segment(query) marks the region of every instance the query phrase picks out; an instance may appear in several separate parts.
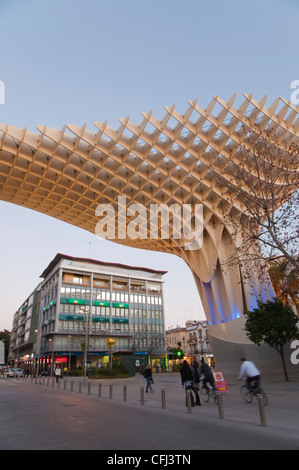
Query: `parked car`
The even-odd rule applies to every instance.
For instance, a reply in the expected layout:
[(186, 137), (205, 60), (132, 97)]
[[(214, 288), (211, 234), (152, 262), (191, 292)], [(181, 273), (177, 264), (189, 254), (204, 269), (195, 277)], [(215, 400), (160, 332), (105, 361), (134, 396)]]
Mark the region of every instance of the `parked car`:
[(18, 375), (16, 376), (21, 376), (23, 373), (23, 369), (19, 368), (16, 368), (15, 370), (14, 368), (15, 376)]
[(5, 372), (7, 377), (14, 377), (14, 369), (6, 369)]

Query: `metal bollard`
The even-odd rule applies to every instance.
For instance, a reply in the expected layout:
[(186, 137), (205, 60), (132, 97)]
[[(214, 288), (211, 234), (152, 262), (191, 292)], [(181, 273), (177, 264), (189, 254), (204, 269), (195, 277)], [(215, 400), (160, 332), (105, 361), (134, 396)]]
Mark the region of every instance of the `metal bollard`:
[(127, 400), (127, 387), (125, 384), (123, 387), (123, 401), (126, 402)]
[(64, 392), (66, 390), (67, 384), (67, 380), (65, 380), (64, 383)]
[(166, 409), (166, 400), (165, 389), (163, 386), (161, 392), (162, 405), (162, 409)]
[(257, 394), (257, 399), (259, 407), (259, 411), (260, 415), (261, 426), (267, 426), (266, 422), (265, 413), (263, 398), (263, 395), (259, 394)]
[(89, 381), (88, 386), (88, 395), (92, 394), (91, 393), (91, 384)]
[(98, 391), (98, 397), (101, 397), (102, 388), (102, 384), (100, 383), (99, 382)]
[(141, 401), (141, 405), (144, 405), (144, 386), (141, 386), (140, 389), (140, 396), (141, 400), (139, 401)]
[(219, 413), (219, 417), (220, 419), (224, 419), (224, 415), (223, 406), (222, 396), (221, 392), (216, 391), (218, 392), (216, 392), (218, 408)]
[(54, 383), (55, 379), (53, 377), (52, 379), (52, 389), (54, 387)]
[(112, 399), (113, 395), (113, 385), (110, 385), (109, 388), (109, 398)]
[(189, 389), (186, 390), (186, 394), (187, 404), (188, 414), (192, 413), (191, 398), (191, 390)]

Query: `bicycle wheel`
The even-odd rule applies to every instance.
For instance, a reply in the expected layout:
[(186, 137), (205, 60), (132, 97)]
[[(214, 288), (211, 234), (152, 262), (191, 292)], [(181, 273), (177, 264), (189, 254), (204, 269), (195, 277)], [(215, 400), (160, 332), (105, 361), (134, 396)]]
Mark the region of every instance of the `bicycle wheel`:
[(204, 387), (202, 387), (200, 391), (201, 397), (203, 400), (203, 401), (207, 403), (209, 400), (209, 394), (208, 390)]
[(242, 385), (244, 386), (241, 386), (240, 391), (241, 396), (245, 402), (250, 403), (252, 402), (252, 392), (248, 389), (246, 385)]

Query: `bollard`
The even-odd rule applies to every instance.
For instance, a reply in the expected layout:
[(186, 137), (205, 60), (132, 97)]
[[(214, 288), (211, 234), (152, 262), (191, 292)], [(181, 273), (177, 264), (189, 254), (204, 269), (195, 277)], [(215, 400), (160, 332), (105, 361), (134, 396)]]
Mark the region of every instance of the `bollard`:
[(65, 380), (64, 383), (64, 392), (66, 390), (67, 384), (67, 380)]
[(216, 391), (218, 392), (216, 392), (218, 408), (219, 413), (219, 417), (220, 419), (224, 419), (223, 405), (222, 396), (221, 392)]
[(187, 406), (188, 410), (188, 414), (192, 413), (191, 398), (191, 390), (189, 389), (187, 389), (186, 392)]
[(109, 398), (112, 399), (113, 395), (113, 385), (110, 385), (109, 388)]
[(267, 426), (266, 422), (265, 413), (263, 398), (263, 395), (259, 394), (257, 394), (257, 399), (259, 407), (260, 416), (261, 426)]
[(54, 387), (54, 383), (55, 379), (53, 377), (52, 379), (52, 389)]
[(144, 405), (144, 386), (142, 386), (140, 387), (141, 401), (141, 405)]
[(47, 379), (47, 386), (49, 386), (49, 376)]
[(60, 379), (58, 379), (57, 386), (59, 390), (60, 388)]
[(127, 387), (125, 384), (123, 387), (123, 401), (126, 402), (127, 400)]
[(72, 379), (71, 384), (71, 392), (73, 392), (74, 381)]
[(162, 405), (162, 409), (166, 409), (166, 400), (165, 389), (163, 386), (161, 392)]
[(98, 391), (98, 397), (101, 397), (102, 388), (102, 384), (100, 383), (99, 382)]
[(92, 394), (91, 393), (91, 384), (89, 381), (88, 386), (88, 395)]

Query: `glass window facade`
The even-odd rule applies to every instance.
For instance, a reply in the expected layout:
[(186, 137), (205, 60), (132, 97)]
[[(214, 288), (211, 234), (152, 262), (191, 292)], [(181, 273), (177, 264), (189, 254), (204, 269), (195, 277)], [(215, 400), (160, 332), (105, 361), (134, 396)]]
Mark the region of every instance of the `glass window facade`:
[[(148, 280), (152, 275), (150, 271), (131, 273), (129, 269), (110, 269), (105, 267), (106, 273), (100, 272), (105, 270), (89, 263), (88, 266), (73, 262), (73, 268), (68, 264), (67, 269), (62, 263), (51, 277), (45, 279), (41, 291), (41, 309), (40, 316), (41, 338), (41, 352), (46, 354), (53, 348), (58, 352), (76, 351), (80, 353), (82, 342), (88, 331), (89, 352), (100, 353), (107, 351), (107, 337), (116, 337), (117, 350), (127, 352), (147, 352), (152, 349), (164, 349), (164, 316), (162, 284), (162, 275), (158, 276), (155, 271), (155, 280)], [(48, 340), (55, 336), (54, 344)]]

